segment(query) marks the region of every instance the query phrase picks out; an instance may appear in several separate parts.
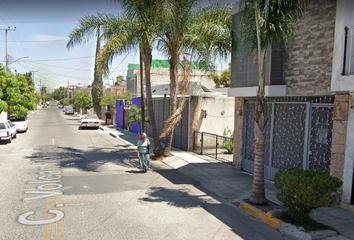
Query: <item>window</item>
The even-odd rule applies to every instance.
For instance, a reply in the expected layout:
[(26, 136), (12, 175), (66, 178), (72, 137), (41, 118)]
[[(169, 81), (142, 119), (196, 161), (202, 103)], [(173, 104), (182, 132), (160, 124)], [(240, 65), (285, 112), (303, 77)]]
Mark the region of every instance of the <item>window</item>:
[(342, 75), (354, 74), (354, 27), (350, 28), (346, 27), (345, 29), (345, 33), (344, 52), (344, 57), (343, 70)]

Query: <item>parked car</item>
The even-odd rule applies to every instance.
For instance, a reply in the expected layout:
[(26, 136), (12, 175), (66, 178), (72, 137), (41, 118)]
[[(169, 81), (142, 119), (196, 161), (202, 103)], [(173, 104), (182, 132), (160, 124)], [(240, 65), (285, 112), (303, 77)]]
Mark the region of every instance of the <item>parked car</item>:
[(64, 108), (64, 105), (60, 104), (58, 104), (58, 108)]
[(97, 115), (95, 114), (91, 114), (93, 115), (86, 115), (86, 116), (82, 118), (81, 123), (81, 128), (94, 128), (99, 129), (100, 125), (100, 121)]
[(28, 122), (26, 116), (25, 116), (18, 118), (11, 116), (10, 116), (8, 120), (9, 120), (14, 124), (15, 124), (17, 132), (26, 132), (28, 129)]
[(12, 142), (12, 139), (17, 137), (16, 136), (17, 132), (16, 127), (10, 120), (0, 120), (0, 140), (4, 140), (10, 142), (8, 143)]
[(65, 110), (65, 114), (74, 114), (75, 112), (73, 107), (71, 106), (66, 106)]
[(47, 105), (45, 104), (41, 107), (43, 108), (47, 108)]

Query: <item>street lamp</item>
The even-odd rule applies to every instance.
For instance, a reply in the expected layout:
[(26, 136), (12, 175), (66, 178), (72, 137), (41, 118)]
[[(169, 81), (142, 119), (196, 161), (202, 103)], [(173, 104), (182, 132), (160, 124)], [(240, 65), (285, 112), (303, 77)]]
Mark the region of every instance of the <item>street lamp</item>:
[(23, 57), (21, 57), (17, 59), (10, 62), (9, 64), (11, 64), (18, 61), (19, 60), (25, 58), (30, 58), (27, 56)]

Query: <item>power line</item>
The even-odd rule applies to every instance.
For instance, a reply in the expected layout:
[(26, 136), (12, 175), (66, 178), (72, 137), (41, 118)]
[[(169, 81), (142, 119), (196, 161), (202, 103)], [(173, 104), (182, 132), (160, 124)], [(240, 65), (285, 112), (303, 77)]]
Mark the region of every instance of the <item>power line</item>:
[(92, 58), (95, 56), (88, 56), (84, 57), (73, 58), (57, 59), (49, 59), (39, 60), (35, 60), (23, 61), (26, 62), (38, 62), (53, 61), (63, 61), (70, 60), (83, 59), (88, 58)]

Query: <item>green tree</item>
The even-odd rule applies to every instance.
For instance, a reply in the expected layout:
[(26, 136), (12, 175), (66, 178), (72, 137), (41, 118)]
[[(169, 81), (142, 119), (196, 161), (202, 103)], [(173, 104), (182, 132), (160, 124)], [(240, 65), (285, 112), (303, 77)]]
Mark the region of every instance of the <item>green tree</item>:
[(88, 112), (87, 111), (87, 109), (89, 109), (93, 107), (93, 101), (92, 97), (90, 97), (88, 93), (84, 91), (78, 91), (74, 96), (74, 100), (75, 100), (74, 104), (79, 107), (84, 109), (84, 113)]
[(12, 115), (16, 117), (21, 117), (27, 114), (28, 110), (34, 110), (36, 106), (37, 95), (35, 94), (33, 86), (28, 85), (27, 79), (22, 75), (15, 75), (11, 73), (6, 73), (5, 68), (0, 65), (0, 111), (7, 111), (9, 115)]
[(70, 99), (66, 98), (62, 100), (62, 104), (65, 106), (69, 106), (71, 104)]
[[(189, 56), (193, 56), (197, 60), (202, 62), (204, 66), (209, 69), (213, 67), (213, 60), (217, 57), (226, 58), (229, 54), (231, 50), (231, 30), (232, 22), (231, 11), (228, 6), (216, 3), (204, 8), (200, 6), (198, 0), (170, 0), (168, 8), (164, 9), (160, 17), (160, 23), (159, 25), (161, 34), (159, 40), (159, 48), (168, 56), (170, 65), (170, 117), (166, 122), (163, 132), (160, 137), (167, 136), (166, 143), (164, 151), (165, 155), (170, 155), (174, 129), (181, 119), (185, 101), (184, 94), (188, 91), (189, 87), (190, 61)], [(179, 66), (183, 66), (182, 79), (179, 86), (182, 93), (182, 97), (177, 105), (177, 93), (179, 70)]]
[(231, 71), (227, 70), (226, 70), (222, 72), (221, 76), (215, 75), (213, 75), (211, 76), (217, 88), (224, 87), (230, 87), (231, 77)]
[[(140, 125), (142, 122), (141, 108), (140, 108), (136, 105), (132, 105), (130, 108), (131, 111), (128, 117), (128, 124), (130, 124), (134, 122), (138, 123), (138, 134), (140, 131)], [(146, 116), (145, 121), (145, 122), (149, 122), (148, 118)], [(147, 111), (147, 107), (146, 106), (145, 111)]]
[(241, 21), (241, 30), (242, 48), (249, 49), (251, 54), (257, 55), (259, 72), (259, 84), (256, 99), (255, 122), (255, 153), (253, 185), (250, 201), (256, 204), (263, 204), (267, 202), (265, 195), (264, 184), (264, 169), (265, 141), (266, 137), (265, 133), (268, 120), (267, 115), (267, 103), (265, 95), (265, 59), (267, 50), (269, 46), (274, 45), (288, 44), (294, 39), (294, 31), (296, 27), (296, 23), (301, 19), (303, 11), (309, 0), (242, 0), (241, 5), (243, 8), (243, 13)]
[[(110, 17), (110, 22), (106, 25), (105, 34), (107, 41), (102, 50), (101, 59), (102, 68), (108, 73), (109, 67), (114, 57), (121, 54), (130, 52), (139, 47), (140, 53), (145, 67), (144, 71), (148, 114), (154, 142), (154, 154), (156, 157), (163, 155), (163, 151), (157, 131), (152, 100), (151, 85), (151, 80), (150, 76), (151, 68), (153, 45), (158, 35), (158, 27), (157, 16), (163, 9), (165, 1), (161, 0), (122, 0), (123, 7), (125, 10), (125, 14), (115, 17)], [(119, 0), (113, 0), (117, 2)]]
[(34, 84), (32, 72), (28, 72), (24, 74), (20, 74), (17, 76), (24, 76), (26, 78), (27, 82), (28, 85), (33, 86), (34, 86)]
[(100, 54), (100, 43), (102, 36), (100, 35), (102, 26), (107, 23), (108, 16), (103, 14), (99, 14), (95, 15), (88, 15), (81, 18), (77, 26), (73, 28), (69, 35), (69, 40), (66, 46), (67, 50), (78, 44), (85, 43), (92, 38), (96, 36), (97, 39), (96, 44), (95, 60), (94, 69), (94, 78), (91, 89), (94, 109), (97, 115), (101, 118), (101, 107), (100, 103), (103, 97), (103, 85), (102, 76), (103, 74), (101, 68), (98, 66), (99, 62), (98, 62)]
[(58, 87), (60, 88), (55, 89), (51, 95), (52, 95), (53, 99), (60, 101), (58, 100), (65, 98), (67, 93), (67, 88), (62, 86)]

